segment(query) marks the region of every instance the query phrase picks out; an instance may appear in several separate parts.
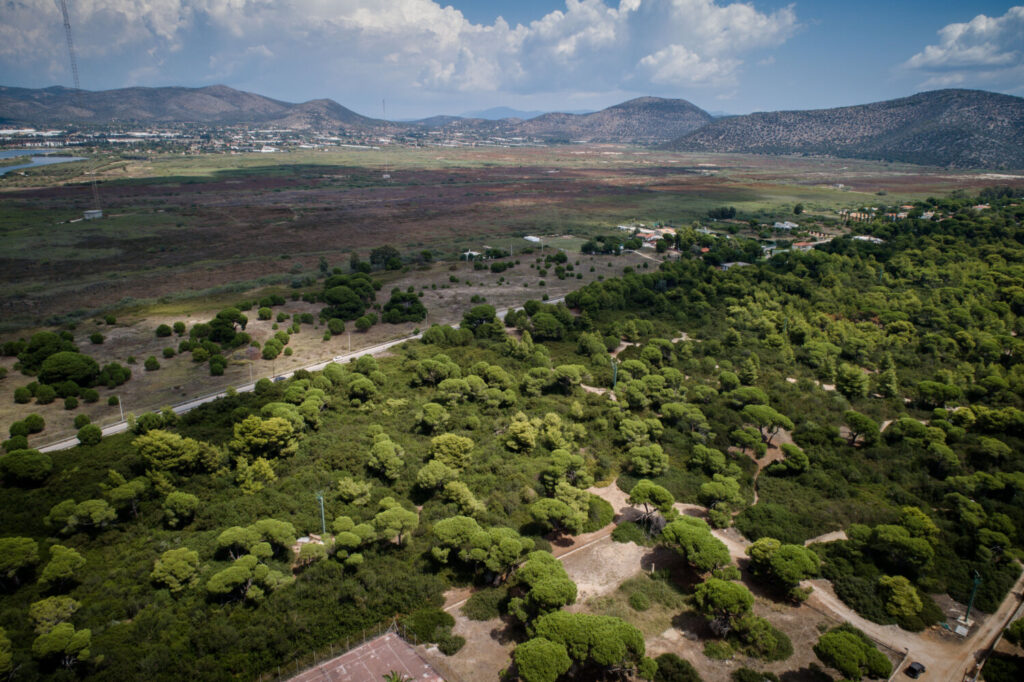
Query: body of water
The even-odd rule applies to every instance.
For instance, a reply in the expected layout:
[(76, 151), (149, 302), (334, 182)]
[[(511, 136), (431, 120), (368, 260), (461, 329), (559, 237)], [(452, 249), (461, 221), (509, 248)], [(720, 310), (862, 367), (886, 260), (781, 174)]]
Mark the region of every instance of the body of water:
[(0, 167), (0, 176), (13, 171), (40, 166), (84, 160), (84, 157), (66, 156), (60, 156), (50, 151), (20, 149), (22, 150), (0, 150), (0, 159), (6, 159), (24, 156), (31, 156), (31, 162), (17, 165)]

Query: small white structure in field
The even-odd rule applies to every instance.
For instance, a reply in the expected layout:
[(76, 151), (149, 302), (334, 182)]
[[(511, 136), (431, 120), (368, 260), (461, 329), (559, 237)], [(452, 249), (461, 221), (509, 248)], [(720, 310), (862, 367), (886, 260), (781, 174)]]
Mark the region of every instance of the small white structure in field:
[(103, 216), (103, 211), (100, 209), (91, 209), (89, 210), (85, 210), (83, 214), (85, 220), (90, 220), (101, 219)]

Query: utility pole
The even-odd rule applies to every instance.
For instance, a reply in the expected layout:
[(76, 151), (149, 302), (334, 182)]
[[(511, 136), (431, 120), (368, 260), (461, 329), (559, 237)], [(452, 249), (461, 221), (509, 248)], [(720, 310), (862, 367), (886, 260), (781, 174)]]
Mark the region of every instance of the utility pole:
[(972, 591), (966, 612), (963, 618), (963, 623), (968, 627), (972, 626), (969, 617), (977, 591), (982, 581), (982, 579), (978, 571), (974, 570), (973, 586)]

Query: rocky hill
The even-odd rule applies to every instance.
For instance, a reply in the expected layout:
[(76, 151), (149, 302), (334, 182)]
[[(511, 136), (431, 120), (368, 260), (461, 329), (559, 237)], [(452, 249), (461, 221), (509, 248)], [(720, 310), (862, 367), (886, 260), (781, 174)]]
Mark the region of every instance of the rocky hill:
[(516, 126), (520, 135), (560, 141), (628, 142), (640, 144), (656, 144), (696, 130), (713, 120), (711, 115), (686, 100), (649, 97), (641, 97), (590, 114), (549, 113), (521, 122)]
[(0, 123), (37, 125), (65, 125), (71, 123), (103, 124), (118, 123), (162, 123), (183, 122), (221, 125), (262, 124), (301, 129), (328, 129), (371, 128), (382, 122), (359, 115), (329, 99), (319, 99), (297, 104), (289, 103), (219, 85), (200, 88), (169, 87), (153, 88), (136, 87), (104, 91), (78, 91), (62, 87), (27, 89), (0, 86)]
[(910, 97), (864, 105), (821, 110), (759, 113), (716, 120), (667, 144), (666, 148), (683, 151), (739, 152), (771, 154), (821, 154), (855, 158), (876, 159), (966, 168), (1024, 168), (1024, 99), (985, 91), (951, 89), (921, 93)]

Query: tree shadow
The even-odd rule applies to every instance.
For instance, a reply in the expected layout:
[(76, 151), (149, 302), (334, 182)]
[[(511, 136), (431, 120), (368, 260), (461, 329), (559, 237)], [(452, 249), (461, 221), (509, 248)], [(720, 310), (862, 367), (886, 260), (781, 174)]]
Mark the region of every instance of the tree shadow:
[(780, 682), (831, 682), (832, 678), (818, 666), (814, 663), (809, 666), (785, 672), (779, 675)]
[(715, 637), (706, 619), (695, 611), (688, 610), (673, 616), (671, 623), (673, 627), (680, 631), (684, 637), (693, 641), (704, 639), (710, 639)]
[(527, 634), (521, 623), (515, 617), (505, 614), (500, 616), (501, 624), (491, 629), (489, 636), (494, 640), (503, 645), (518, 641), (525, 639)]

